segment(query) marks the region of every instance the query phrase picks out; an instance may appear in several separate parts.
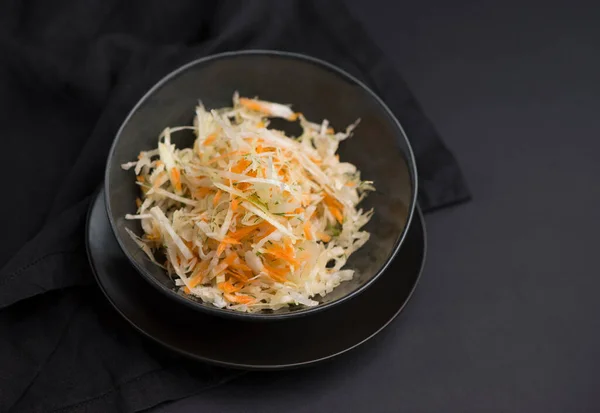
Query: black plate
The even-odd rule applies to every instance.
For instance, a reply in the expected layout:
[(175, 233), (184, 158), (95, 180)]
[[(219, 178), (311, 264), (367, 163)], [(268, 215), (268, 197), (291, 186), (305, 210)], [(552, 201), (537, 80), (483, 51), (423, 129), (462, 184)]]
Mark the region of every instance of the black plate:
[(199, 312), (170, 299), (141, 278), (119, 247), (110, 227), (103, 200), (104, 194), (101, 190), (89, 208), (86, 238), (89, 259), (99, 285), (106, 296), (119, 313), (143, 334), (174, 351), (197, 360), (224, 366), (248, 369), (280, 369), (307, 365), (339, 355), (365, 342), (387, 326), (402, 310), (415, 288), (423, 267), (426, 250), (426, 236), (421, 211), (416, 214), (400, 251), (386, 272), (366, 291), (338, 306), (305, 317), (261, 323), (216, 317)]

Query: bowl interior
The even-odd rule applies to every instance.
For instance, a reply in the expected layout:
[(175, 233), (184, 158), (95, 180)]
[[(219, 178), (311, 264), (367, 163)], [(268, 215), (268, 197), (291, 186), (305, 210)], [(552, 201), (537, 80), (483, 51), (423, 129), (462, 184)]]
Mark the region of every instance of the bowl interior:
[[(137, 268), (154, 284), (169, 294), (178, 295), (173, 289), (174, 283), (162, 269), (152, 264), (126, 233), (125, 228), (129, 228), (140, 235), (142, 231), (138, 221), (125, 221), (124, 214), (135, 213), (135, 198), (140, 195), (133, 172), (121, 170), (120, 164), (136, 159), (139, 151), (156, 148), (159, 133), (167, 126), (190, 125), (198, 99), (208, 108), (217, 108), (230, 105), (233, 92), (238, 91), (241, 95), (294, 105), (294, 110), (302, 112), (310, 121), (318, 122), (327, 118), (336, 129), (344, 128), (360, 118), (360, 123), (352, 137), (340, 144), (340, 160), (353, 163), (360, 169), (363, 179), (374, 181), (377, 190), (369, 195), (360, 206), (365, 209), (375, 208), (375, 214), (365, 229), (372, 234), (365, 246), (351, 256), (345, 268), (355, 269), (354, 279), (341, 285), (325, 297), (314, 298), (324, 307), (357, 292), (375, 278), (395, 253), (414, 208), (415, 198), (415, 171), (408, 142), (400, 126), (380, 100), (360, 83), (334, 68), (319, 61), (288, 54), (260, 52), (231, 54), (201, 60), (185, 66), (164, 79), (145, 96), (131, 113), (118, 134), (110, 154), (106, 174), (106, 199), (109, 218), (121, 246)], [(173, 135), (175, 143), (179, 146), (190, 146), (194, 138), (192, 133), (181, 132)], [(307, 312), (307, 308), (300, 306), (266, 313), (276, 315)], [(219, 312), (233, 313), (190, 298), (184, 298), (195, 305)], [(276, 123), (279, 128), (287, 127), (290, 134), (300, 129), (295, 126)]]

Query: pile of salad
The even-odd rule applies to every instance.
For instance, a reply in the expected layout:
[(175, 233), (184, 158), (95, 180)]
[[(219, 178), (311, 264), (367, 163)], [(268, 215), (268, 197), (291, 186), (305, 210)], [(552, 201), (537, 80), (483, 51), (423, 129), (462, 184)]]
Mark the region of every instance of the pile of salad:
[[(340, 161), (336, 153), (339, 143), (350, 136), (355, 124), (336, 134), (326, 120), (319, 124), (310, 122), (286, 105), (241, 97), (233, 96), (233, 106), (209, 111), (200, 105), (196, 108), (193, 126), (168, 127), (159, 135), (157, 148), (140, 152), (137, 160), (121, 165), (126, 170), (133, 169), (141, 191), (135, 215), (126, 215), (127, 219), (140, 220), (144, 235), (140, 236), (128, 229), (129, 234), (153, 262), (166, 270), (182, 293), (192, 295), (217, 307), (247, 312), (281, 308), (290, 305), (314, 306), (318, 304), (313, 297), (326, 295), (342, 282), (352, 279), (354, 270), (343, 268), (349, 256), (367, 242), (370, 234), (362, 229), (374, 212), (357, 209), (357, 205), (373, 187), (372, 182), (362, 181), (358, 170), (353, 164)], [(300, 123), (303, 133), (298, 137), (289, 137), (280, 131), (268, 128), (270, 119), (275, 117)], [(170, 137), (183, 130), (192, 130), (197, 136), (192, 148), (176, 148)]]

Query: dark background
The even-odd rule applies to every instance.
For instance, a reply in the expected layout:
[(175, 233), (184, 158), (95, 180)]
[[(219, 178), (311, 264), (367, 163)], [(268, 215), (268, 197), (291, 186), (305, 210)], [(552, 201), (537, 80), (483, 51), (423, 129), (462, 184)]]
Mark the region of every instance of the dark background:
[(396, 412), (600, 412), (599, 382), (600, 342), (600, 267), (599, 263), (600, 162), (600, 116), (600, 6), (597, 2), (569, 1), (470, 1), (422, 0), (417, 2), (348, 1), (380, 46), (391, 57), (450, 148), (459, 159), (474, 196), (470, 203), (428, 215), (429, 250), (425, 273), (414, 297), (402, 315), (382, 334), (363, 347), (332, 362), (307, 369), (276, 373), (254, 373), (201, 395), (156, 409), (160, 412)]

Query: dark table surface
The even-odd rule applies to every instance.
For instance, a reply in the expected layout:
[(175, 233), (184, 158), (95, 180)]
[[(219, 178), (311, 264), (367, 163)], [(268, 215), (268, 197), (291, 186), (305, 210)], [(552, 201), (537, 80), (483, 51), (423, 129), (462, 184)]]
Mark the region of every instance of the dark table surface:
[(446, 141), (460, 161), (475, 198), (468, 204), (428, 215), (429, 251), (427, 266), (415, 295), (403, 314), (376, 339), (348, 355), (314, 368), (279, 373), (253, 373), (201, 395), (159, 408), (160, 412), (433, 412), (600, 412), (600, 349), (600, 218), (600, 115), (600, 6), (597, 2), (563, 1), (528, 2), (479, 0), (399, 2), (391, 9), (385, 0), (355, 1), (349, 1), (378, 43), (389, 54)]

